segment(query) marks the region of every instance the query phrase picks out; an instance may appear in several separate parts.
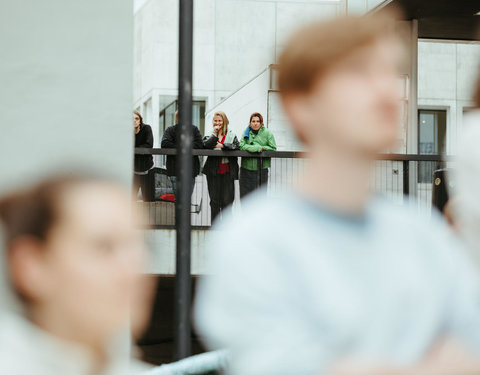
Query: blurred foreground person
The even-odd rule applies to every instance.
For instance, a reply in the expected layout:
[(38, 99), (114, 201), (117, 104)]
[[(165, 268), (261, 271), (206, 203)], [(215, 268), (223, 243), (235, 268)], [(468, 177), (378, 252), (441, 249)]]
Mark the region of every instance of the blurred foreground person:
[(149, 316), (151, 286), (140, 276), (145, 260), (145, 250), (132, 225), (130, 194), (112, 182), (91, 177), (68, 177), (51, 178), (27, 190), (14, 193), (0, 200), (0, 222), (4, 229), (4, 240), (0, 259), (2, 266), (0, 321), (0, 374), (59, 374), (64, 375), (125, 374), (138, 373), (145, 367), (130, 361), (128, 332), (129, 324), (135, 335), (141, 334)]
[(464, 123), (459, 141), (455, 180), (455, 193), (458, 198), (455, 213), (455, 220), (461, 222), (461, 227), (457, 229), (463, 238), (476, 261), (480, 266), (480, 198), (478, 193), (480, 181), (480, 150), (478, 146), (480, 139), (480, 72), (474, 94), (474, 100), (476, 109), (468, 113), (464, 118)]
[[(375, 155), (394, 146), (399, 132), (398, 115), (399, 100), (397, 67), (403, 56), (401, 46), (393, 31), (393, 20), (376, 16), (343, 18), (312, 25), (300, 31), (287, 43), (279, 62), (278, 82), (284, 109), (298, 137), (309, 149), (310, 159), (302, 182), (278, 200), (255, 196), (245, 203), (243, 213), (220, 226), (212, 242), (211, 275), (202, 279), (196, 305), (196, 321), (198, 329), (210, 348), (230, 348), (232, 358), (231, 375), (413, 374), (462, 374), (479, 373), (476, 357), (480, 352), (480, 291), (477, 274), (443, 223), (435, 216), (430, 223), (406, 206), (396, 206), (372, 194), (369, 187)], [(238, 239), (224, 246), (224, 238)]]

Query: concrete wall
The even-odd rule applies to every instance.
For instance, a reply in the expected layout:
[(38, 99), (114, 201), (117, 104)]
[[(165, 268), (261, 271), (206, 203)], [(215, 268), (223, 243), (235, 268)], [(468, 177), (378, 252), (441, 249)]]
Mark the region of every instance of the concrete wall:
[(282, 107), (280, 96), (278, 91), (270, 91), (268, 94), (268, 126), (275, 136), (278, 150), (287, 151), (303, 151), (305, 148), (298, 139), (295, 133), (291, 127)]
[[(193, 94), (195, 99), (206, 100), (207, 110), (241, 87), (270, 64), (275, 63), (287, 35), (296, 28), (313, 19), (332, 17), (345, 12), (346, 0), (314, 0), (310, 1), (288, 0), (203, 0), (194, 2), (194, 49)], [(135, 35), (134, 94), (135, 108), (146, 109), (143, 104), (152, 98), (152, 125), (154, 134), (158, 134), (158, 112), (177, 95), (178, 7), (178, 0), (149, 0), (143, 4), (139, 3), (138, 9), (135, 15)]]
[(387, 1), (383, 0), (348, 0), (347, 5), (348, 3), (348, 12), (351, 14), (363, 14), (379, 5), (380, 4)]
[(461, 132), (464, 111), (472, 107), (471, 97), (474, 84), (480, 68), (480, 43), (474, 43), (426, 41), (419, 41), (418, 64), (418, 109), (442, 109), (447, 110), (447, 135), (446, 150), (448, 154), (456, 154), (457, 133)]
[(264, 69), (262, 72), (240, 89), (212, 108), (206, 115), (206, 133), (211, 133), (212, 127), (213, 116), (216, 111), (224, 111), (227, 115), (229, 119), (229, 126), (236, 134), (239, 140), (248, 124), (250, 115), (254, 112), (261, 112), (264, 116), (264, 121), (266, 121), (267, 107), (267, 94), (270, 83), (270, 69)]
[[(291, 31), (313, 19), (336, 16), (344, 11), (344, 0), (316, 1), (305, 1), (215, 0), (194, 1), (194, 96), (212, 96), (212, 105), (247, 82), (257, 73), (276, 61), (278, 51)], [(150, 0), (139, 9), (135, 15), (135, 79), (134, 96), (136, 103), (150, 95), (152, 90), (159, 89), (161, 95), (171, 93), (177, 90), (178, 10), (178, 0)]]
[(133, 160), (132, 97), (132, 3), (128, 0), (85, 0), (80, 2), (60, 0), (16, 0), (1, 3), (0, 12), (0, 47), (2, 56), (0, 60), (0, 102), (2, 106), (0, 113), (1, 134), (0, 139), (0, 190), (25, 183), (25, 179), (62, 166), (70, 169), (74, 164), (110, 172), (130, 184)]
[[(151, 251), (149, 266), (148, 272), (153, 274), (170, 275), (175, 274), (176, 263), (175, 252), (176, 235), (175, 230), (149, 230), (145, 232), (145, 237)], [(206, 260), (208, 253), (207, 245), (213, 233), (214, 234), (213, 230), (193, 230), (191, 236), (192, 245), (191, 264), (191, 271), (193, 275), (198, 275), (203, 274), (207, 271), (206, 266)]]

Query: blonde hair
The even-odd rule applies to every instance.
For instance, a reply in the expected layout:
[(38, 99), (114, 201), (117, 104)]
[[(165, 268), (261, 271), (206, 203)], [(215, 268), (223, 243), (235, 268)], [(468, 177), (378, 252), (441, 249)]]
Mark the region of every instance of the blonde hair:
[(218, 111), (214, 113), (212, 120), (212, 125), (214, 122), (214, 120), (216, 116), (220, 116), (222, 118), (223, 122), (223, 134), (225, 134), (227, 133), (229, 121), (227, 115), (222, 111)]

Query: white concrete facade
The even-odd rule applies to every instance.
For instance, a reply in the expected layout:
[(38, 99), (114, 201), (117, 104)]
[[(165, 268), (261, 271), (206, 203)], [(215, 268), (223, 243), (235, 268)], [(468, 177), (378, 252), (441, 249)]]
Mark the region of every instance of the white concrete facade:
[(480, 43), (462, 42), (429, 41), (423, 40), (418, 43), (418, 109), (438, 109), (447, 111), (447, 121), (446, 154), (456, 154), (457, 134), (461, 131), (464, 112), (472, 107), (472, 93), (476, 78), (480, 71)]
[[(207, 110), (237, 90), (276, 61), (286, 37), (294, 29), (313, 19), (332, 17), (346, 13), (346, 0), (314, 0), (308, 1), (290, 0), (203, 0), (194, 2), (194, 52), (193, 91), (194, 99), (206, 101)], [(177, 80), (178, 64), (178, 0), (150, 0), (140, 2), (135, 14), (134, 91), (135, 108), (139, 109), (147, 119), (151, 120), (156, 146), (158, 146), (160, 133), (158, 113), (167, 104), (176, 99), (178, 84)]]
[[(223, 109), (231, 118), (231, 123), (238, 134), (245, 127), (247, 112), (260, 111), (274, 125), (283, 122), (274, 93), (266, 93), (272, 87), (264, 85), (265, 77), (262, 72), (275, 62), (286, 38), (294, 29), (313, 19), (333, 17), (348, 12), (363, 13), (377, 6), (381, 0), (325, 0), (311, 1), (289, 0), (203, 0), (194, 2), (194, 57), (193, 88), (194, 99), (206, 101), (207, 115), (211, 109)], [(167, 104), (175, 100), (177, 94), (178, 0), (137, 0), (135, 20), (134, 97), (135, 107), (144, 114), (146, 122), (153, 125), (155, 146), (159, 146), (160, 131), (158, 113)], [(455, 153), (457, 134), (460, 130), (464, 109), (470, 107), (471, 86), (477, 73), (480, 54), (480, 44), (474, 43), (429, 41), (419, 41), (418, 49), (418, 105), (420, 109), (447, 109), (447, 154)], [(409, 113), (410, 127), (404, 134), (403, 152), (416, 152), (416, 113)], [(278, 129), (280, 133), (279, 142), (283, 149), (291, 148), (298, 149), (298, 144), (287, 139), (291, 135), (283, 126)], [(259, 92), (246, 99), (244, 95), (250, 95), (254, 85)], [(409, 77), (411, 85), (413, 77)], [(234, 93), (235, 98), (229, 97)]]

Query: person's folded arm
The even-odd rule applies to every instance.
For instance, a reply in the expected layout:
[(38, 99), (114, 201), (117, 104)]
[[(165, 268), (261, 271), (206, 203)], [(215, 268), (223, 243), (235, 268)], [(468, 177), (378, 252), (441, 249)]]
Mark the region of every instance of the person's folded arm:
[(276, 151), (277, 148), (274, 136), (270, 133), (267, 140), (267, 144), (262, 148), (266, 151)]
[(176, 136), (173, 127), (168, 127), (170, 128), (167, 128), (163, 135), (161, 143), (161, 148), (176, 148)]
[(145, 125), (144, 128), (145, 133), (146, 131), (146, 137), (145, 142), (137, 146), (137, 147), (142, 148), (153, 148), (154, 141), (153, 136), (152, 130), (150, 126)]
[(202, 136), (199, 130), (196, 126), (193, 126), (194, 130), (193, 131), (193, 149), (203, 149), (204, 147)]
[(209, 137), (204, 137), (203, 142), (203, 148), (206, 149), (214, 149), (217, 144), (218, 141), (218, 137), (214, 134), (213, 134)]
[(431, 239), (430, 245), (434, 251), (431, 255), (437, 258), (435, 264), (439, 267), (438, 272), (439, 276), (438, 281), (445, 292), (445, 317), (443, 337), (436, 343), (432, 343), (432, 349), (420, 362), (404, 367), (394, 367), (388, 364), (372, 366), (359, 363), (346, 365), (342, 364), (328, 375), (476, 375), (480, 374), (480, 281), (477, 269), (464, 249), (452, 235), (448, 227), (434, 214), (431, 219), (432, 224), (436, 226), (435, 234)]
[(476, 375), (480, 374), (480, 362), (477, 356), (466, 348), (460, 343), (453, 339), (445, 339), (436, 345), (433, 351), (420, 361), (409, 366), (394, 366), (386, 364), (369, 364), (358, 362), (340, 362), (333, 366), (328, 373), (328, 375)]
[(257, 144), (250, 144), (247, 142), (242, 140), (242, 141), (240, 144), (240, 149), (243, 150), (251, 152), (261, 152), (263, 147)]
[(237, 139), (236, 135), (231, 143), (224, 143), (224, 149), (229, 150), (238, 150), (240, 148), (238, 138)]

